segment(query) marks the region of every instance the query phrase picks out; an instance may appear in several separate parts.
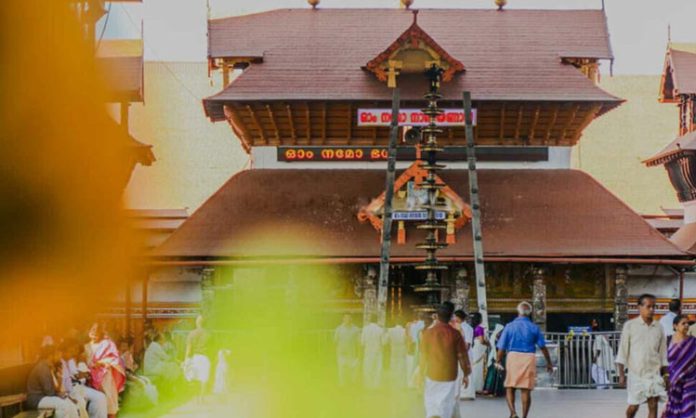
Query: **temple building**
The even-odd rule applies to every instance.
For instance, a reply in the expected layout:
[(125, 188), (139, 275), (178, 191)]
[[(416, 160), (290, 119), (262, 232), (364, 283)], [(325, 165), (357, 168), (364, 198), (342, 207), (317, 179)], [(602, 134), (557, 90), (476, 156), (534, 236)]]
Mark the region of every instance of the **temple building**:
[[(659, 99), (660, 103), (675, 104), (678, 108), (677, 137), (657, 153), (643, 162), (649, 167), (664, 166), (677, 196), (683, 207), (682, 215), (683, 223), (669, 238), (680, 249), (690, 254), (696, 254), (696, 175), (693, 170), (696, 165), (696, 44), (676, 44), (670, 42), (665, 57), (664, 67), (659, 90)], [(696, 298), (686, 298), (688, 313), (696, 313)], [(681, 281), (680, 286), (680, 295), (693, 296), (693, 292), (684, 292), (685, 282)], [(694, 281), (696, 277), (691, 273), (686, 281)]]
[[(447, 225), (439, 237), (450, 245), (437, 253), (448, 269), (442, 273), (443, 297), (472, 312), (477, 310), (462, 91), (472, 92), (488, 306), (492, 322), (510, 320), (518, 300), (529, 299), (536, 307), (535, 321), (553, 332), (597, 318), (606, 329), (620, 328), (629, 315), (629, 296), (639, 292), (645, 282), (678, 278), (682, 269), (693, 266), (693, 255), (681, 249), (587, 173), (571, 169), (571, 154), (587, 126), (623, 102), (597, 85), (601, 68), (614, 60), (603, 10), (319, 9), (285, 9), (209, 21), (209, 71), (220, 71), (224, 84), (220, 92), (203, 100), (204, 112), (212, 122), (227, 123), (252, 161), (251, 167), (234, 175), (150, 254), (149, 270), (142, 284), (142, 313), (148, 313), (148, 292), (175, 283), (197, 297), (180, 303), (215, 310), (216, 300), (248, 280), (250, 269), (262, 270), (279, 283), (291, 282), (299, 264), (333, 265), (338, 278), (325, 305), (330, 312), (370, 313), (375, 311), (392, 89), (397, 86), (401, 93), (388, 304), (388, 317), (410, 316), (412, 307), (422, 302), (412, 288), (424, 279), (415, 266), (423, 261), (423, 251), (415, 247), (424, 234), (415, 227), (425, 211), (419, 180), (424, 177), (416, 141), (426, 120), (422, 111), (429, 82), (422, 73), (433, 63), (443, 69), (439, 143), (444, 147), (440, 159), (448, 168), (438, 173), (439, 197), (445, 208), (437, 214)], [(252, 245), (267, 232), (309, 244), (277, 255), (269, 245)]]

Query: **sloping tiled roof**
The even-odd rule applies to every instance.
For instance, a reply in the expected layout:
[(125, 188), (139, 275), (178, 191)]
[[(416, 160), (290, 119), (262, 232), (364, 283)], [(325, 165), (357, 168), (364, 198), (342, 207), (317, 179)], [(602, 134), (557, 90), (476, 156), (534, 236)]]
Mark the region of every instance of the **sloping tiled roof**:
[(696, 94), (696, 53), (679, 50), (672, 48), (670, 51), (673, 74), (672, 74), (675, 90), (680, 94)]
[[(362, 67), (396, 40), (411, 24), (413, 17), (410, 11), (394, 9), (284, 9), (256, 14), (209, 21), (209, 58), (263, 56), (263, 63), (252, 65), (223, 91), (205, 101), (209, 113), (224, 101), (270, 100), (390, 100), (390, 90)], [(597, 10), (520, 10), (420, 9), (417, 24), (456, 59), (464, 63), (467, 70), (443, 86), (444, 99), (460, 100), (462, 90), (470, 90), (474, 100), (619, 101), (615, 97), (603, 91), (577, 69), (561, 62), (561, 57), (613, 59), (604, 12)], [(402, 99), (421, 99), (424, 84), (402, 90)]]
[[(272, 242), (267, 240), (261, 248), (249, 244), (268, 230), (279, 239), (289, 236), (313, 244), (315, 248), (297, 250), (287, 256), (310, 257), (378, 257), (380, 252), (379, 235), (369, 223), (360, 223), (356, 216), (361, 207), (383, 191), (385, 171), (380, 170), (248, 170), (236, 174), (211, 197), (161, 246), (154, 252), (154, 256), (199, 258), (218, 257), (254, 257), (273, 256)], [(535, 257), (684, 257), (683, 253), (627, 206), (586, 173), (573, 170), (483, 170), (479, 171), (484, 247), (486, 256)], [(456, 232), (457, 243), (438, 253), (444, 256), (468, 256), (472, 254), (470, 225), (466, 225)], [(422, 237), (414, 227), (407, 227), (407, 244), (392, 246), (392, 257), (418, 257), (424, 254), (414, 246)], [(468, 175), (466, 170), (445, 170), (440, 175), (464, 200), (468, 200)]]
[(663, 164), (681, 156), (688, 152), (696, 155), (696, 131), (693, 131), (677, 138), (671, 142), (656, 154), (643, 162), (648, 166), (653, 166)]

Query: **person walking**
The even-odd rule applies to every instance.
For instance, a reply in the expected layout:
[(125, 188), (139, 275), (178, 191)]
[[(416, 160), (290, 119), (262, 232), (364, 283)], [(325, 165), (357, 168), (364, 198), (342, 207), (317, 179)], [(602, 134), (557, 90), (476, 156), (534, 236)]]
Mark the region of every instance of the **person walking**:
[[(473, 357), (474, 329), (467, 321), (468, 315), (462, 310), (456, 310), (452, 319), (451, 325), (462, 334), (466, 346), (468, 358), (472, 361)], [(473, 385), (468, 385), (464, 388), (463, 384), (458, 393), (459, 398), (463, 400), (474, 400), (476, 395), (476, 391)]]
[(407, 324), (406, 329), (408, 339), (407, 342), (407, 372), (408, 388), (415, 388), (413, 376), (418, 362), (417, 351), (418, 340), (420, 331), (426, 326), (424, 320), (425, 314), (414, 311), (414, 317), (412, 321)]
[(202, 403), (205, 395), (210, 375), (211, 363), (209, 357), (209, 346), (210, 334), (204, 327), (204, 318), (200, 314), (196, 319), (196, 328), (188, 334), (186, 345), (186, 349), (184, 367), (184, 374), (187, 381), (195, 381), (199, 383), (198, 402)]
[(669, 312), (668, 312), (660, 318), (659, 322), (667, 339), (667, 344), (669, 345), (670, 340), (675, 331), (673, 326), (673, 322), (676, 316), (680, 315), (681, 311), (681, 301), (678, 299), (672, 299), (669, 303)]
[(592, 348), (592, 357), (591, 376), (598, 389), (608, 389), (611, 382), (611, 377), (615, 372), (615, 361), (612, 348), (605, 336), (599, 333), (599, 322), (594, 318), (591, 323), (593, 343)]
[(381, 382), (382, 364), (382, 351), (384, 335), (384, 329), (376, 323), (376, 317), (373, 313), (368, 316), (368, 324), (363, 327), (360, 341), (363, 348), (363, 377), (364, 387), (372, 389), (377, 388)]
[(486, 362), (488, 348), (490, 344), (486, 336), (486, 331), (482, 324), (482, 316), (478, 311), (471, 314), (471, 325), (473, 328), (473, 346), (471, 350), (473, 357), (471, 357), (472, 370), (471, 379), (471, 385), (475, 391), (476, 394), (482, 393), (484, 384), (484, 370)]
[[(486, 395), (494, 397), (500, 397), (505, 395), (505, 389), (504, 385), (505, 375), (504, 370), (500, 370), (495, 367), (497, 354), (495, 348), (499, 337), (504, 329), (503, 325), (499, 324), (496, 324), (490, 338), (490, 343), (492, 348), (488, 356), (488, 368), (485, 381), (483, 393)], [(506, 361), (503, 357), (501, 362)]]
[[(626, 386), (628, 395), (626, 417), (631, 418), (635, 417), (640, 405), (644, 403), (648, 404), (648, 418), (657, 418), (658, 406), (658, 401), (666, 398), (665, 384), (667, 368), (666, 339), (663, 329), (654, 318), (656, 297), (650, 294), (644, 294), (639, 297), (638, 304), (640, 316), (626, 322), (622, 331), (620, 344), (616, 362), (619, 374), (619, 386)], [(629, 372), (627, 378), (625, 372), (627, 368)]]
[[(462, 384), (467, 386), (471, 369), (465, 342), (460, 332), (449, 325), (452, 315), (452, 311), (448, 306), (442, 305), (437, 309), (437, 319), (432, 327), (425, 329), (422, 333), (419, 362), (420, 382), (424, 382), (424, 402), (426, 414), (426, 418), (451, 418), (455, 410), (458, 387)], [(457, 379), (459, 366), (463, 372), (462, 379)]]
[[(532, 309), (531, 303), (524, 301), (517, 305), (518, 317), (505, 327), (497, 344), (497, 359), (495, 367), (506, 371), (505, 385), (507, 403), (511, 418), (519, 418), (516, 412), (515, 399), (516, 390), (520, 390), (523, 410), (523, 418), (527, 418), (531, 405), (531, 393), (535, 386), (536, 380), (536, 347), (540, 348), (546, 361), (546, 368), (548, 373), (553, 373), (553, 367), (543, 334), (540, 328), (531, 321)], [(504, 356), (506, 356), (505, 367), (501, 363)]]
[(350, 314), (345, 314), (341, 324), (336, 329), (334, 335), (334, 342), (336, 345), (336, 349), (338, 373), (338, 381), (340, 386), (353, 385), (356, 381), (358, 361), (358, 352), (360, 340), (360, 331), (358, 327), (354, 325)]
[(663, 418), (696, 418), (696, 337), (688, 335), (689, 326), (688, 317), (678, 314), (673, 321), (674, 332), (668, 351), (669, 382), (668, 399)]
[(407, 336), (405, 328), (403, 327), (399, 318), (396, 318), (393, 322), (393, 327), (389, 328), (385, 335), (385, 344), (389, 346), (390, 350), (390, 360), (389, 364), (390, 376), (390, 384), (393, 388), (400, 389), (406, 386), (407, 382), (407, 364), (406, 360), (407, 354)]

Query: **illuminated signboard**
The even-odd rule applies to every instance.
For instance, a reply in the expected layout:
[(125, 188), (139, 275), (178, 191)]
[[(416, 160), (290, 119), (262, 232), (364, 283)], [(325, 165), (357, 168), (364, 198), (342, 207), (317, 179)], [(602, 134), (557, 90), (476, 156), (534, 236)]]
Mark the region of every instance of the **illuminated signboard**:
[[(423, 221), (428, 219), (428, 215), (427, 211), (394, 211), (391, 217), (395, 220), (402, 221)], [(435, 211), (435, 218), (439, 220), (446, 220), (446, 213), (443, 211)]]
[[(336, 146), (303, 146), (284, 147), (277, 147), (277, 161), (290, 162), (355, 162), (386, 161), (388, 156), (387, 148), (382, 146), (348, 146), (344, 147)], [(483, 146), (477, 148), (477, 160), (482, 161), (492, 161), (501, 162), (524, 161), (529, 162), (548, 161), (548, 147), (505, 147)], [(438, 155), (439, 161), (465, 161), (467, 157), (466, 147), (454, 146), (446, 147)], [(412, 146), (398, 146), (397, 151), (397, 161), (416, 161), (416, 149)]]
[[(389, 126), (391, 122), (392, 110), (385, 108), (366, 108), (364, 109), (358, 109), (357, 119), (359, 127), (368, 127)], [(422, 109), (401, 109), (399, 115), (399, 126), (424, 126), (429, 124), (429, 117), (423, 113)], [(463, 110), (457, 109), (444, 109), (444, 113), (436, 118), (436, 122), (438, 126), (465, 126), (465, 121)], [(477, 115), (476, 109), (472, 109), (472, 114), (473, 124), (476, 125)]]

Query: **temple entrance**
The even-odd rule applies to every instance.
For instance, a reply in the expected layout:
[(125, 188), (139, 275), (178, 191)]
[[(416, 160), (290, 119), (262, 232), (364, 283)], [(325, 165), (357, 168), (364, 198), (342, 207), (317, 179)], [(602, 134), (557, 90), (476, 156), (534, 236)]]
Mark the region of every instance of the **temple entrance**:
[[(426, 300), (425, 294), (415, 292), (413, 287), (424, 282), (426, 274), (415, 269), (415, 264), (400, 264), (393, 267), (390, 276), (389, 290), (387, 304), (387, 319), (388, 323), (396, 320), (400, 320), (406, 322), (413, 320), (417, 314), (413, 307), (425, 304)], [(443, 279), (447, 281), (447, 273), (443, 273)], [(448, 297), (441, 300), (448, 300)]]

